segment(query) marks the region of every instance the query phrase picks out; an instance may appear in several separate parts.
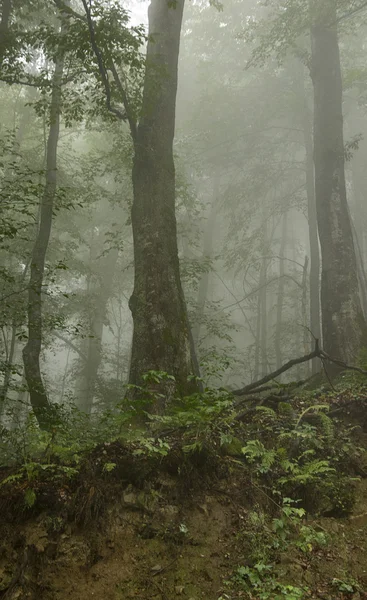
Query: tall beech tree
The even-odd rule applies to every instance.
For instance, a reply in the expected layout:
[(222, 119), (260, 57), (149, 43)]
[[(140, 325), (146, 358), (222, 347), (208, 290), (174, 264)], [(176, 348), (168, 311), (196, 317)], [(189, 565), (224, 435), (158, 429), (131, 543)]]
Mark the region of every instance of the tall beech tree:
[[(278, 60), (283, 61), (290, 48), (296, 49), (296, 54), (305, 57), (308, 53), (305, 47), (305, 34), (311, 37), (311, 58), (308, 62), (313, 86), (314, 102), (313, 154), (315, 169), (315, 194), (317, 222), (321, 251), (321, 303), (323, 344), (327, 353), (343, 361), (354, 362), (360, 351), (367, 343), (367, 327), (363, 314), (359, 292), (357, 263), (351, 221), (348, 210), (345, 173), (345, 153), (343, 129), (343, 90), (338, 32), (338, 22), (351, 19), (362, 10), (367, 8), (367, 3), (354, 0), (281, 0), (270, 0), (269, 5), (273, 8), (269, 18), (263, 21), (264, 27), (259, 43), (253, 53), (251, 65), (262, 63), (275, 51)], [(307, 188), (309, 198), (311, 189), (311, 165), (307, 169)], [(312, 309), (316, 322), (317, 298), (313, 298)], [(306, 151), (310, 152), (310, 140), (305, 139)], [(316, 234), (310, 244), (316, 249)], [(312, 272), (316, 275), (312, 264)]]
[(130, 302), (134, 323), (130, 376), (130, 383), (139, 384), (144, 373), (153, 369), (167, 372), (175, 376), (181, 393), (187, 393), (191, 389), (187, 378), (194, 373), (194, 368), (187, 312), (180, 278), (175, 210), (175, 169), (173, 155), (173, 143), (175, 128), (175, 114), (179, 49), (184, 1), (152, 0), (149, 9), (149, 38), (147, 50), (142, 111), (134, 142), (135, 151), (133, 173), (134, 198), (132, 210), (132, 220), (134, 243), (135, 277), (134, 290)]
[(338, 33), (336, 0), (310, 0), (311, 20), (312, 53), (311, 74), (314, 90), (314, 147), (315, 181), (317, 217), (322, 259), (321, 294), (323, 345), (326, 352), (332, 356), (347, 362), (355, 361), (360, 350), (367, 342), (367, 329), (360, 302), (356, 256), (346, 193), (342, 100), (343, 94)]
[[(83, 0), (83, 4), (88, 20), (92, 44), (105, 88), (108, 108), (119, 118), (129, 123), (134, 149), (132, 178), (133, 182), (133, 202), (131, 215), (134, 245), (134, 289), (129, 304), (132, 313), (134, 326), (129, 380), (132, 385), (141, 385), (143, 375), (150, 371), (163, 371), (175, 377), (177, 392), (185, 395), (195, 388), (190, 377), (196, 373), (194, 352), (181, 280), (178, 255), (175, 207), (175, 169), (173, 152), (180, 38), (184, 5), (184, 0), (152, 0), (148, 10), (149, 31), (140, 118), (137, 123), (129, 103), (128, 94), (114, 64), (103, 55), (98, 45), (98, 37), (89, 5)], [(111, 70), (126, 112), (122, 115), (111, 105), (111, 92), (107, 72), (107, 67)], [(164, 410), (164, 403), (156, 408), (160, 411)]]

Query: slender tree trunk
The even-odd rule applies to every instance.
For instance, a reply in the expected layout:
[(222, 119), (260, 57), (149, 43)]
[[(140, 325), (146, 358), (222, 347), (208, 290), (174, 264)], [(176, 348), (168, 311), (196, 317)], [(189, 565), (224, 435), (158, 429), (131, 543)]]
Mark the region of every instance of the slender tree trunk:
[[(314, 150), (317, 217), (322, 259), (322, 272), (321, 295), (323, 342), (324, 350), (334, 357), (349, 363), (355, 362), (361, 349), (367, 342), (367, 329), (360, 302), (356, 258), (352, 230), (347, 203), (344, 156), (342, 100), (342, 83), (338, 40), (336, 0), (311, 0), (311, 9), (313, 18), (312, 31), (312, 64), (311, 73), (314, 89)], [(330, 367), (331, 374), (336, 370)]]
[[(254, 376), (253, 380), (256, 381), (259, 379), (260, 365), (260, 353), (261, 339), (260, 341), (261, 333), (261, 291), (259, 290), (257, 301), (256, 327), (255, 344), (254, 370)], [(261, 275), (260, 273), (259, 288), (261, 284)]]
[(282, 346), (281, 342), (282, 330), (282, 321), (284, 300), (285, 278), (285, 260), (284, 262), (287, 236), (287, 212), (284, 212), (282, 220), (282, 226), (280, 250), (279, 273), (279, 278), (277, 300), (276, 320), (275, 343), (276, 370), (282, 366)]
[[(309, 290), (310, 306), (310, 314), (309, 325), (311, 333), (311, 337), (310, 341), (313, 345), (314, 338), (321, 340), (320, 305), (320, 255), (315, 192), (315, 180), (313, 152), (312, 127), (311, 117), (308, 105), (304, 83), (304, 79), (302, 76), (303, 96), (303, 132), (306, 157), (305, 161), (306, 173), (306, 186), (308, 217), (308, 225), (310, 256), (310, 286)], [(320, 359), (314, 358), (311, 363), (312, 367), (312, 375), (316, 374), (320, 369)]]
[(20, 426), (21, 422), (25, 421), (24, 416), (27, 411), (27, 399), (29, 394), (27, 388), (27, 384), (25, 376), (24, 369), (23, 371), (22, 379), (18, 391), (17, 396), (14, 401), (14, 409), (12, 412), (12, 420), (10, 426), (12, 431), (13, 430)]
[(91, 284), (91, 304), (89, 314), (89, 333), (85, 349), (86, 359), (79, 378), (76, 395), (78, 407), (85, 413), (90, 414), (92, 410), (94, 396), (95, 396), (98, 373), (102, 358), (102, 345), (103, 329), (107, 319), (107, 310), (108, 302), (111, 296), (113, 280), (116, 269), (118, 254), (118, 250), (112, 250), (105, 258), (101, 258), (96, 281)]
[(3, 384), (0, 391), (0, 418), (4, 411), (6, 399), (8, 394), (10, 385), (14, 358), (16, 349), (17, 333), (17, 325), (13, 319), (11, 330), (11, 336), (9, 350), (8, 354), (6, 358), (6, 362), (4, 374)]
[[(142, 384), (142, 376), (150, 370), (163, 371), (175, 376), (178, 393), (188, 394), (196, 387), (187, 378), (195, 372), (193, 350), (190, 343), (190, 333), (185, 301), (180, 279), (175, 208), (175, 172), (173, 152), (179, 47), (184, 1), (152, 0), (149, 9), (149, 31), (142, 111), (134, 142), (135, 150), (133, 173), (133, 184), (134, 196), (132, 210), (132, 226), (133, 230), (135, 271), (134, 290), (129, 303), (134, 325), (130, 371), (130, 384)], [(164, 400), (157, 402), (155, 410), (164, 411)]]
[(41, 428), (47, 429), (50, 425), (51, 413), (51, 407), (42, 378), (40, 367), (40, 356), (42, 345), (43, 324), (42, 319), (42, 298), (45, 262), (51, 231), (54, 201), (56, 193), (57, 181), (57, 150), (59, 137), (61, 101), (61, 86), (64, 64), (64, 58), (62, 54), (56, 60), (52, 91), (51, 108), (51, 121), (47, 146), (47, 164), (45, 190), (40, 209), (40, 220), (38, 233), (33, 249), (31, 262), (28, 298), (28, 341), (23, 350), (23, 357), (26, 379), (30, 395), (30, 403)]
[(264, 255), (262, 259), (260, 274), (260, 321), (261, 325), (260, 336), (261, 371), (261, 376), (265, 376), (268, 371), (267, 346), (268, 329), (267, 322), (267, 281), (268, 259), (267, 257), (269, 249), (268, 233), (267, 228), (267, 216), (266, 210), (263, 219), (263, 243)]
[[(302, 299), (301, 303), (302, 309), (302, 316), (303, 338), (303, 355), (307, 355), (310, 350), (309, 346), (310, 338), (309, 340), (308, 324), (307, 305), (308, 283), (308, 266), (309, 260), (307, 255), (305, 258), (302, 275)], [(305, 363), (304, 367), (305, 369), (305, 377), (308, 378), (310, 374), (310, 368), (309, 363)]]
[[(210, 261), (213, 253), (213, 238), (216, 220), (216, 207), (218, 194), (219, 182), (218, 178), (215, 178), (213, 189), (213, 196), (209, 214), (206, 224), (204, 236), (203, 253), (203, 261)], [(197, 308), (195, 320), (195, 325), (193, 328), (193, 337), (195, 346), (197, 347), (200, 339), (200, 333), (201, 325), (205, 311), (205, 305), (208, 295), (210, 276), (210, 271), (206, 271), (201, 277), (200, 280), (198, 294)]]
[(69, 363), (71, 351), (71, 350), (70, 346), (68, 348), (65, 367), (62, 379), (60, 395), (60, 403), (62, 403), (64, 396), (66, 386), (67, 378), (69, 371)]

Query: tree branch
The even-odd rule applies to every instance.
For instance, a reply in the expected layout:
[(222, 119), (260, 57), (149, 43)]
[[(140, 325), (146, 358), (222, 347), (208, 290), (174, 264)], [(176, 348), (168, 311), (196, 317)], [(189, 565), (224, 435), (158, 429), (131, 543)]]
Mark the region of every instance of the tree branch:
[(347, 13), (343, 14), (342, 16), (337, 19), (337, 22), (340, 22), (349, 18), (355, 15), (366, 8), (367, 8), (367, 1), (364, 1), (360, 6), (353, 9)]
[[(320, 358), (322, 362), (327, 361), (334, 363), (342, 369), (355, 371), (363, 375), (367, 376), (367, 371), (359, 367), (347, 364), (343, 361), (332, 357), (319, 347), (319, 340), (315, 338), (315, 348), (313, 352), (296, 359), (291, 360), (275, 371), (265, 376), (261, 379), (255, 382), (249, 384), (240, 389), (232, 391), (230, 392), (235, 396), (244, 396), (255, 390), (259, 393), (270, 388), (274, 390), (274, 386), (269, 386), (263, 387), (265, 384), (274, 379), (294, 366), (307, 362), (315, 358)], [(325, 369), (326, 375), (328, 371)]]
[(87, 19), (85, 15), (82, 15), (73, 10), (71, 7), (66, 5), (63, 1), (64, 0), (53, 0), (58, 9), (67, 16), (71, 16), (75, 18), (76, 19), (86, 22)]
[(73, 342), (56, 331), (52, 332), (54, 336), (62, 341), (68, 346), (76, 353), (86, 362), (87, 361), (87, 357), (86, 356)]
[(265, 376), (261, 379), (256, 382), (247, 385), (240, 389), (232, 391), (232, 394), (236, 396), (246, 395), (249, 391), (254, 390), (259, 387), (274, 379), (294, 366), (307, 362), (313, 359), (313, 358), (320, 357), (321, 352), (319, 348), (319, 342), (317, 339), (315, 342), (315, 347), (314, 351), (306, 355), (299, 358), (290, 360), (284, 365), (275, 371)]
[(117, 87), (121, 95), (122, 102), (126, 112), (122, 112), (112, 104), (112, 95), (107, 70), (105, 66), (103, 56), (96, 39), (95, 30), (90, 8), (87, 3), (87, 0), (82, 0), (82, 1), (86, 15), (92, 48), (97, 60), (99, 71), (105, 91), (107, 109), (119, 119), (125, 122), (128, 121), (133, 140), (135, 140), (136, 132), (136, 125), (130, 110), (126, 92), (123, 87), (117, 73), (115, 66), (111, 60), (110, 68), (114, 78)]

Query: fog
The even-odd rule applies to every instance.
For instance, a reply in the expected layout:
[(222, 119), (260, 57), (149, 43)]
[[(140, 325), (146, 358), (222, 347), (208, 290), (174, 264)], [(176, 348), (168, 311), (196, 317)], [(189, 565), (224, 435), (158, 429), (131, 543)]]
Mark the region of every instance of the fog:
[[(329, 2), (330, 13), (313, 2), (288, 0), (261, 3), (256, 0), (225, 0), (221, 3), (198, 0), (186, 1), (180, 35), (177, 98), (172, 82), (175, 76), (175, 41), (167, 28), (177, 15), (164, 21), (156, 0), (152, 1), (152, 37), (147, 40), (148, 2), (92, 2), (88, 13), (82, 1), (13, 3), (6, 18), (7, 0), (3, 0), (0, 40), (1, 246), (1, 412), (4, 424), (24, 419), (35, 402), (74, 405), (87, 414), (113, 408), (126, 395), (126, 384), (140, 385), (145, 371), (166, 372), (180, 381), (184, 355), (189, 354), (187, 373), (199, 376), (204, 386), (236, 389), (267, 376), (291, 360), (312, 353), (317, 339), (338, 361), (355, 362), (366, 339), (367, 282), (366, 277), (367, 100), (366, 55), (367, 16), (361, 2)], [(306, 380), (323, 366), (316, 356), (279, 375), (277, 381)], [(176, 130), (173, 145), (175, 181), (170, 160), (170, 125)], [(176, 236), (173, 211), (167, 193), (175, 185)], [(176, 244), (180, 263), (179, 275), (175, 270)], [(178, 14), (181, 0), (169, 9)], [(144, 72), (147, 43), (148, 67)]]

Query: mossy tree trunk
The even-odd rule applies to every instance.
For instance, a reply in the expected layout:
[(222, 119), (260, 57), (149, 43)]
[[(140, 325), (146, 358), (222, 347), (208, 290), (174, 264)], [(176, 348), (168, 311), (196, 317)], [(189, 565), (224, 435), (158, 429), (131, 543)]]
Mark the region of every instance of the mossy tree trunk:
[[(190, 339), (188, 317), (180, 278), (175, 209), (175, 170), (173, 152), (179, 50), (184, 1), (152, 0), (149, 9), (149, 38), (147, 52), (142, 112), (134, 140), (135, 151), (133, 171), (133, 182), (134, 196), (132, 210), (135, 273), (134, 288), (130, 303), (134, 325), (130, 371), (130, 384), (141, 385), (144, 373), (152, 370), (165, 372), (175, 376), (179, 393), (187, 395), (193, 388), (188, 379), (195, 371)], [(156, 408), (160, 413), (165, 409), (163, 400)]]
[(311, 73), (314, 89), (314, 145), (315, 181), (317, 216), (322, 262), (321, 295), (323, 341), (324, 350), (334, 357), (350, 363), (355, 362), (361, 349), (367, 343), (367, 329), (360, 302), (356, 258), (351, 223), (347, 204), (343, 132), (342, 91), (342, 82), (338, 38), (336, 0), (311, 0), (312, 32), (312, 60)]

